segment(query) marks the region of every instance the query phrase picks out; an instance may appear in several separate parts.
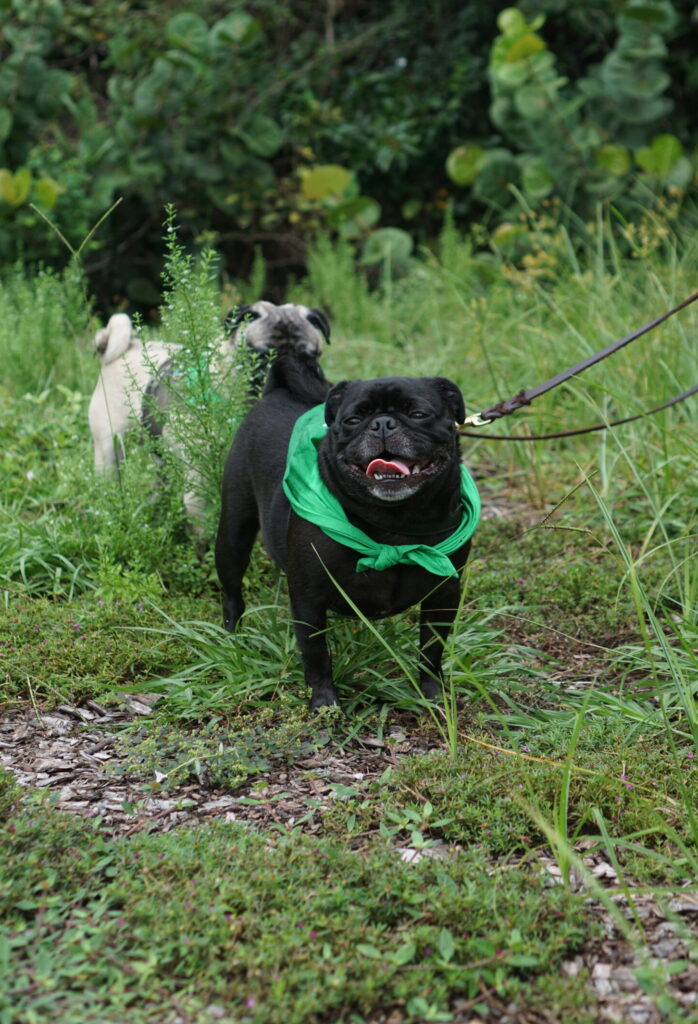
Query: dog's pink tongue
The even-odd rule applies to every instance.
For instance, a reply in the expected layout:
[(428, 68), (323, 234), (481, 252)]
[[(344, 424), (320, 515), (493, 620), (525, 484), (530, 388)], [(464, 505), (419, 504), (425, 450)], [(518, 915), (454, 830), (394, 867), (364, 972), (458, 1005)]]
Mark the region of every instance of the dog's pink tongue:
[(375, 459), (366, 467), (366, 475), (371, 478), (377, 473), (399, 473), (405, 476), (410, 475), (410, 470), (404, 462), (397, 460), (386, 461), (382, 459)]

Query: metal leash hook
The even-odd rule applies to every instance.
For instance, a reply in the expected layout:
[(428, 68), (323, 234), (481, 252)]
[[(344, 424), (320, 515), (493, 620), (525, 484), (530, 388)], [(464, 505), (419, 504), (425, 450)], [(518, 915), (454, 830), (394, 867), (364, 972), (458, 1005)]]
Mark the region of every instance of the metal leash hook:
[(484, 418), (480, 412), (469, 416), (463, 421), (463, 426), (481, 427), (489, 425), (494, 420)]
[[(512, 397), (478, 413), (470, 415), (464, 420), (463, 427), (483, 427), (504, 416), (510, 415), (525, 405), (529, 405), (536, 398), (579, 374), (643, 335), (698, 299), (698, 290), (679, 304), (642, 327), (629, 334), (584, 360), (563, 371), (534, 388), (527, 390), (522, 389)], [(668, 401), (645, 412), (621, 419), (588, 427), (542, 435), (502, 436), (492, 435), (487, 440), (507, 440), (526, 441), (543, 440), (577, 435), (605, 429), (645, 417), (683, 401), (698, 391), (698, 384)], [(459, 433), (465, 436), (480, 436), (459, 428)]]

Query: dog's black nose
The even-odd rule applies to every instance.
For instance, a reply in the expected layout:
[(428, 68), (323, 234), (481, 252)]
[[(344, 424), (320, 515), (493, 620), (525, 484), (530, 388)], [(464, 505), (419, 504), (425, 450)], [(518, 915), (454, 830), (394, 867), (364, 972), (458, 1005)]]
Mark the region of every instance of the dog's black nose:
[(397, 424), (394, 418), (388, 415), (377, 416), (372, 422), (370, 430), (375, 433), (385, 435), (392, 433), (396, 429)]

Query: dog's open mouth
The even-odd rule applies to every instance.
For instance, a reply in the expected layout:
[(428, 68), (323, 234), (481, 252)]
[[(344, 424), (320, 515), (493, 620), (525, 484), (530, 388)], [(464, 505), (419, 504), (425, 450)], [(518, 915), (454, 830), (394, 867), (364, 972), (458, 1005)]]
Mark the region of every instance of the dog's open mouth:
[(433, 463), (428, 461), (416, 462), (410, 462), (390, 456), (386, 458), (376, 458), (369, 462), (364, 471), (366, 476), (377, 481), (390, 480), (400, 480), (406, 477), (415, 476), (428, 472), (433, 467)]

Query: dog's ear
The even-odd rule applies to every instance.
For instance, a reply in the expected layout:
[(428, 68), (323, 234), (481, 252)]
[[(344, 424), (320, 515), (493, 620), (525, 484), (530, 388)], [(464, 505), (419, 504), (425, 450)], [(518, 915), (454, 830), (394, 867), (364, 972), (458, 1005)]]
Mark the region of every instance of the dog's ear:
[(308, 313), (306, 318), (308, 322), (322, 333), (327, 344), (330, 344), (330, 326), (327, 316), (319, 309), (315, 308), (311, 308)]
[(249, 305), (241, 305), (233, 308), (227, 315), (224, 322), (225, 329), (231, 334), (245, 321), (251, 321), (259, 318), (261, 314)]
[(338, 410), (340, 406), (345, 392), (350, 382), (345, 380), (333, 386), (327, 397), (325, 405), (325, 423), (329, 426), (334, 422)]
[(434, 386), (451, 410), (455, 421), (459, 424), (463, 424), (465, 420), (465, 403), (461, 392), (458, 386), (452, 380), (445, 378), (439, 377), (430, 379), (432, 386)]

